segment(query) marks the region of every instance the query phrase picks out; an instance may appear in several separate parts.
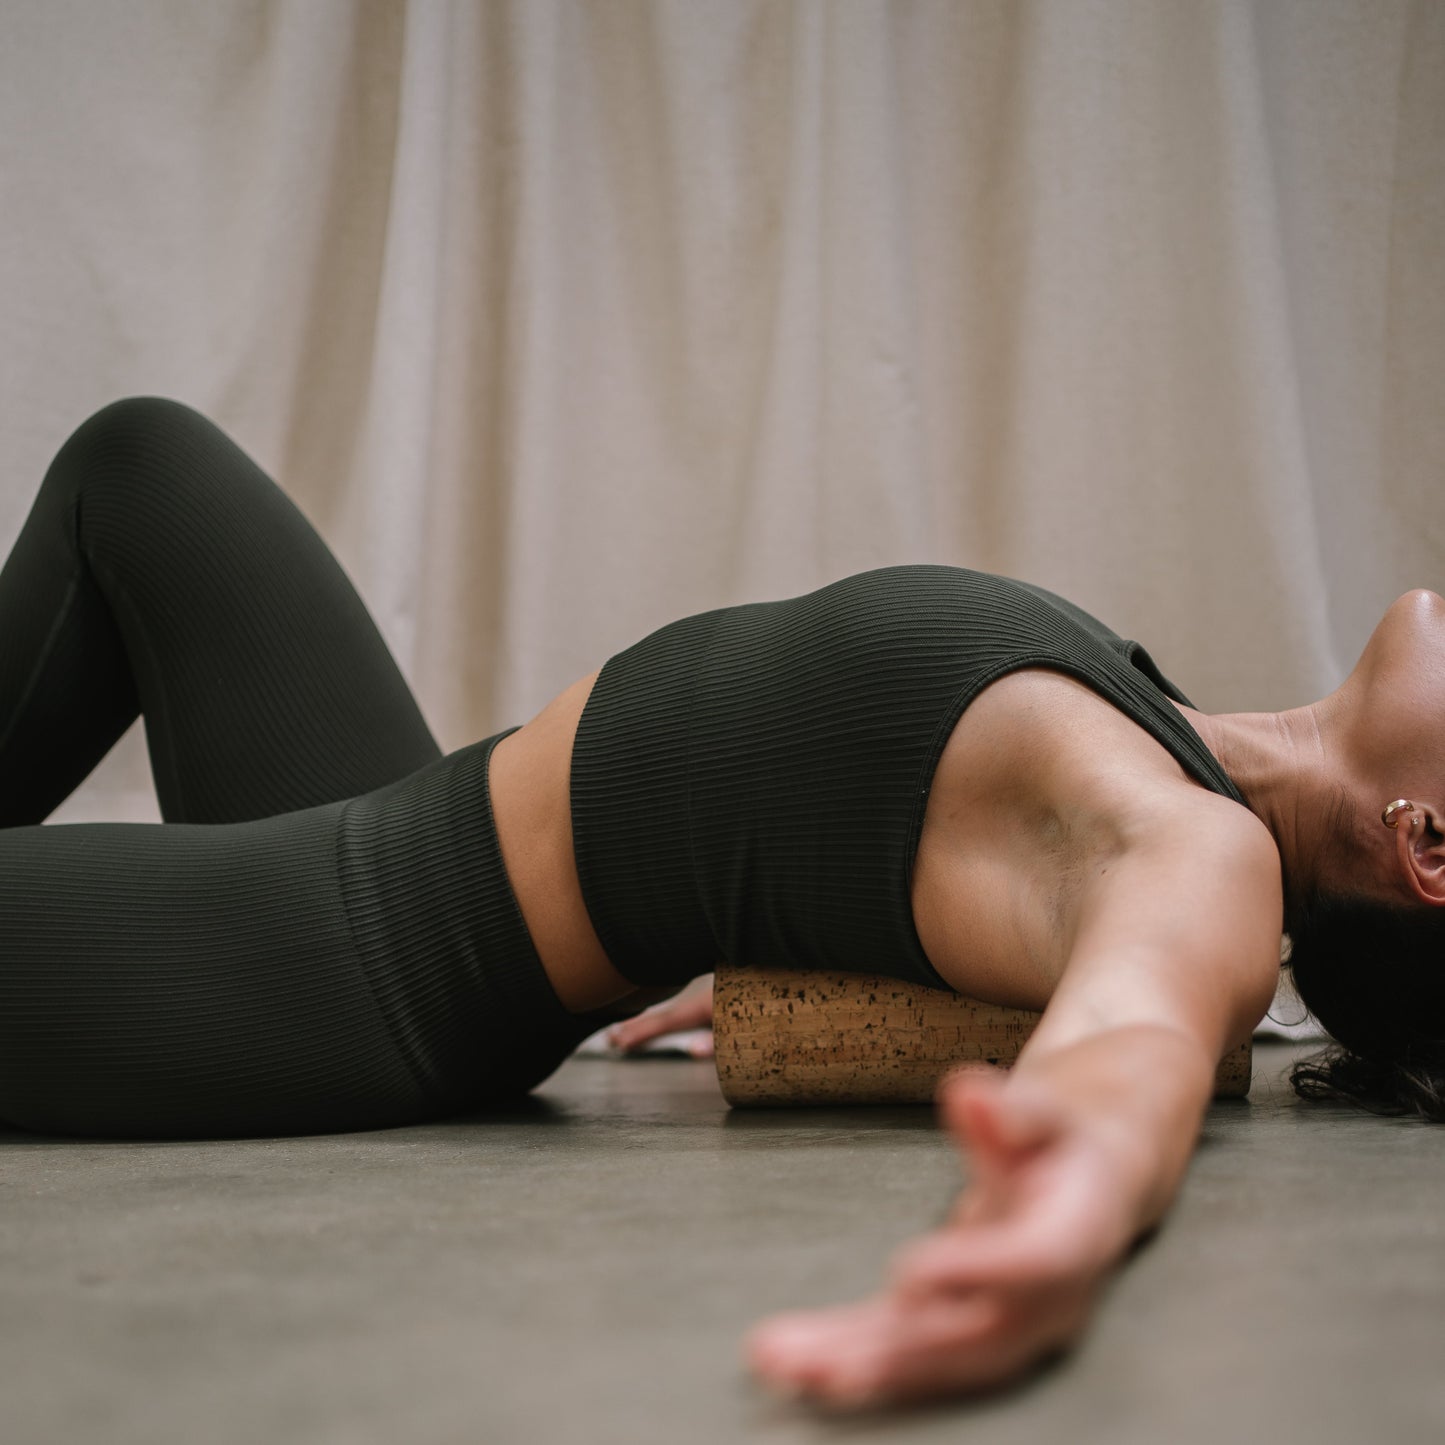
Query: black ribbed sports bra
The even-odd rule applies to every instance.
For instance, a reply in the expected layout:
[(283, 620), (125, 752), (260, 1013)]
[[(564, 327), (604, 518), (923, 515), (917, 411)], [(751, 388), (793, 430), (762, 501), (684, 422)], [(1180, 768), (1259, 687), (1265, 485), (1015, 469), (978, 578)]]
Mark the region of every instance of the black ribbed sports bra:
[(932, 778), (945, 743), (969, 703), (990, 681), (1025, 667), (1047, 667), (1081, 679), (1160, 742), (1197, 782), (1242, 804), (1237, 788), (1169, 699), (1189, 705), (1137, 643), (1125, 641), (1074, 605), (1029, 584), (964, 569), (921, 565), (867, 571), (794, 599), (719, 609), (671, 623), (606, 662), (581, 716), (571, 763), (571, 804), (576, 863), (589, 916), (614, 967), (637, 985), (674, 984), (710, 970), (718, 961), (870, 972), (947, 988), (923, 952), (912, 919), (909, 882)]

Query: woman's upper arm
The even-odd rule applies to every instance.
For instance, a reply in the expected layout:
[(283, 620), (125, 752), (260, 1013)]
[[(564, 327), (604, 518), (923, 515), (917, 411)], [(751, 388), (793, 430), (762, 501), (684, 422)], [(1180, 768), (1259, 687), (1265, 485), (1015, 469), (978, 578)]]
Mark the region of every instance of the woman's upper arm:
[(1196, 1041), (1215, 1060), (1246, 1039), (1272, 1000), (1278, 974), (1282, 911), (1282, 889), (1277, 848), (1261, 822), (1235, 804), (1209, 798), (1209, 807), (1189, 807), (1179, 820), (1158, 817), (1140, 839), (1099, 866), (1082, 890), (1074, 940), (1062, 977), (1021, 1059), (1039, 1056), (1105, 1030), (1139, 1024), (1170, 1028)]

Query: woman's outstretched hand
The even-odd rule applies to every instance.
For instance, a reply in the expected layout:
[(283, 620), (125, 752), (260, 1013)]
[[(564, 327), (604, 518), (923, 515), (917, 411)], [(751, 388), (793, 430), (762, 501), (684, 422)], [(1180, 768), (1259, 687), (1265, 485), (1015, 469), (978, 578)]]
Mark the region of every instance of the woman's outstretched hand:
[(785, 1393), (833, 1406), (875, 1406), (982, 1389), (1008, 1382), (1072, 1340), (1081, 1329), (1104, 1279), (1131, 1241), (1137, 1223), (1127, 1187), (1121, 1187), (1120, 1139), (1079, 1118), (1054, 1091), (1034, 1080), (1008, 1080), (998, 1071), (969, 1069), (950, 1076), (939, 1093), (943, 1120), (970, 1162), (971, 1178), (948, 1223), (900, 1251), (885, 1289), (858, 1304), (777, 1315), (754, 1327), (745, 1344), (748, 1361), (761, 1380)]
[(689, 1052), (696, 1058), (713, 1057), (713, 1043), (711, 1034), (713, 976), (709, 974), (693, 980), (679, 993), (608, 1029), (606, 1038), (613, 1046), (630, 1052), (665, 1034), (702, 1030), (707, 1032), (690, 1041)]

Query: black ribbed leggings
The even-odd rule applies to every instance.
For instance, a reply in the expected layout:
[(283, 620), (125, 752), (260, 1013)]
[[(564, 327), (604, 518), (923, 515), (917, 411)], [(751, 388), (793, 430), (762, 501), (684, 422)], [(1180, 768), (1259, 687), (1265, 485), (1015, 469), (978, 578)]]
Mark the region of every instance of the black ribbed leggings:
[[(368, 1128), (436, 1118), (522, 1093), (547, 1075), (591, 1026), (562, 1010), (542, 971), (502, 869), (487, 796), (486, 767), (494, 737), (443, 758), (371, 619), (334, 558), (294, 506), (244, 453), (201, 415), (175, 402), (143, 397), (114, 403), (84, 423), (58, 454), (0, 578), (0, 1118), (30, 1130), (106, 1136), (248, 1135)], [(141, 712), (164, 824), (37, 826), (89, 771)]]

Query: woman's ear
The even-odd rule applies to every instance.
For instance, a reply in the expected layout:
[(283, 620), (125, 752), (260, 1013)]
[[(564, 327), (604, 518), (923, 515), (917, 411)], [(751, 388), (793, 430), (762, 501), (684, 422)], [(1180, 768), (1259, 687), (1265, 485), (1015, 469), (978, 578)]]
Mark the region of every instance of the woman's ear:
[(1438, 826), (1441, 819), (1433, 809), (1425, 805), (1414, 805), (1407, 816), (1401, 817), (1395, 829), (1397, 862), (1405, 880), (1419, 899), (1430, 905), (1445, 906), (1445, 835)]

